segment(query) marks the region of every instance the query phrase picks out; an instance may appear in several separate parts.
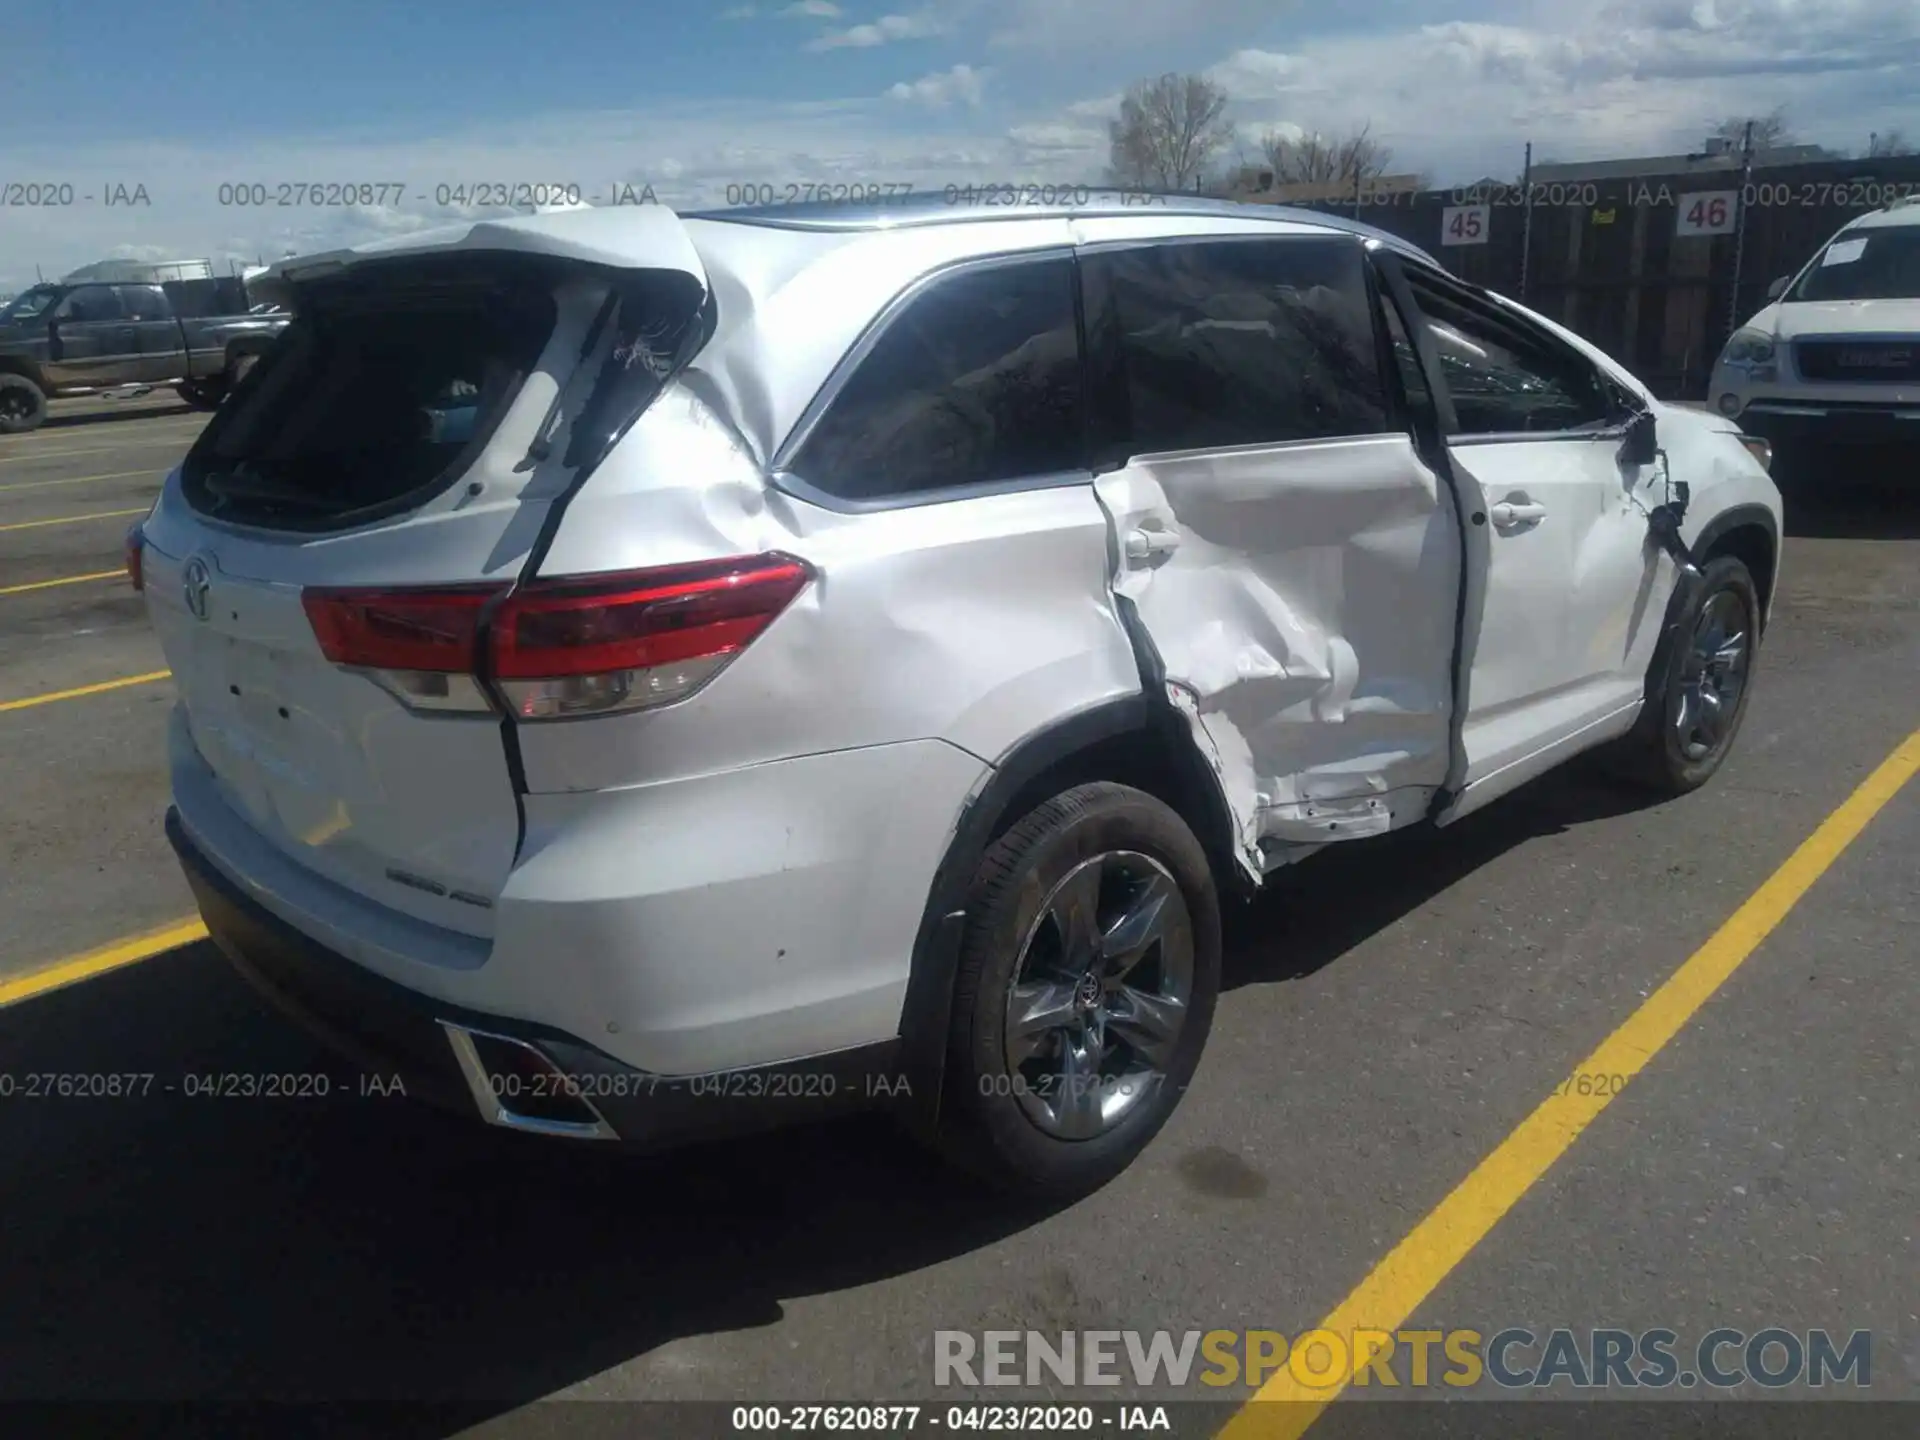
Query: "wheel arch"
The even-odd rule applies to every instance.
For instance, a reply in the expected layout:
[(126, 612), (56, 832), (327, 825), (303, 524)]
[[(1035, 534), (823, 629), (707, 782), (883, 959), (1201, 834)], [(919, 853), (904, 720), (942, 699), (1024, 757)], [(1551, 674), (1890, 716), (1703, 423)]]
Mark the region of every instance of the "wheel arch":
[[(1701, 566), (1722, 555), (1732, 555), (1746, 565), (1755, 583), (1760, 612), (1757, 628), (1761, 637), (1766, 631), (1777, 574), (1779, 551), (1779, 526), (1773, 511), (1760, 504), (1741, 504), (1722, 511), (1704, 525), (1688, 549)], [(1643, 708), (1658, 705), (1676, 644), (1680, 643), (1679, 630), (1693, 591), (1683, 576), (1669, 596), (1660, 634), (1645, 677)]]
[(1731, 555), (1741, 560), (1753, 577), (1759, 600), (1759, 629), (1763, 636), (1769, 622), (1778, 569), (1780, 545), (1778, 521), (1772, 511), (1760, 504), (1742, 504), (1721, 512), (1705, 525), (1691, 547), (1696, 557), (1703, 562), (1722, 555)]
[(0, 373), (24, 379), (31, 383), (44, 394), (50, 393), (41, 368), (27, 357), (19, 356), (0, 355)]
[(900, 1064), (910, 1086), (909, 1123), (931, 1129), (939, 1114), (955, 978), (970, 886), (983, 854), (1019, 819), (1052, 795), (1096, 779), (1131, 785), (1167, 803), (1185, 821), (1207, 853), (1217, 888), (1244, 894), (1253, 887), (1232, 853), (1233, 824), (1218, 783), (1206, 770), (1186, 720), (1173, 707), (1141, 693), (1108, 701), (1061, 719), (1021, 740), (996, 762), (988, 778), (962, 809), (932, 884), (914, 946), (900, 1029)]

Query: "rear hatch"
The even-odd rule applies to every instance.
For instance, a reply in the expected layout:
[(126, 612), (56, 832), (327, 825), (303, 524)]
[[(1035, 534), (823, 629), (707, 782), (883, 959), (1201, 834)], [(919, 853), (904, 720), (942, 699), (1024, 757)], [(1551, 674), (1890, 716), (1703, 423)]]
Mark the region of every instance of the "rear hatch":
[(533, 565), (559, 506), (697, 341), (707, 311), (705, 274), (676, 216), (653, 206), (493, 222), (279, 266), (255, 288), (289, 304), (296, 317), (279, 343), (215, 415), (141, 529), (148, 606), (181, 696), (188, 729), (217, 794), (279, 849), (335, 882), (406, 913), (477, 936), (492, 933), (491, 908), (514, 861), (521, 830), (507, 721), (481, 675), (477, 639), (486, 616)]

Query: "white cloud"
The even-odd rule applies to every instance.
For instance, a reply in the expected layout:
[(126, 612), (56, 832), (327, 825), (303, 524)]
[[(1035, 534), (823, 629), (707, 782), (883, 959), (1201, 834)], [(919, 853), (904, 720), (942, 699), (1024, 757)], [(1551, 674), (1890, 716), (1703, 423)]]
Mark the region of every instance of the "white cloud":
[(782, 16), (796, 18), (833, 19), (838, 18), (844, 13), (841, 7), (830, 0), (796, 0), (779, 11)]
[[(54, 175), (97, 197), (112, 183), (143, 184), (152, 203), (133, 208), (92, 204), (12, 210), (0, 237), (0, 294), (34, 283), (37, 265), (50, 278), (131, 247), (164, 258), (210, 257), (218, 267), (345, 246), (507, 210), (471, 204), (475, 183), (577, 184), (588, 201), (604, 205), (651, 191), (658, 202), (684, 210), (766, 199), (803, 198), (809, 186), (850, 182), (904, 184), (924, 190), (1033, 178), (1029, 149), (969, 105), (927, 112), (933, 122), (882, 96), (778, 105), (747, 102), (665, 105), (637, 111), (534, 116), (442, 133), (317, 138), (240, 148), (226, 141), (14, 146), (21, 172)], [(378, 175), (388, 192), (366, 205), (281, 204), (281, 184), (335, 182)], [(237, 196), (265, 198), (267, 205), (229, 203)], [(470, 188), (465, 206), (453, 203), (462, 185)]]
[(722, 12), (720, 18), (727, 21), (736, 21), (754, 18), (759, 13), (756, 6), (750, 4), (731, 7)]
[(888, 14), (873, 22), (860, 24), (838, 31), (829, 31), (807, 44), (807, 50), (818, 52), (841, 48), (873, 48), (898, 41), (929, 38), (943, 33), (943, 27), (931, 11), (924, 10), (912, 15)]
[[(1540, 162), (1668, 153), (1697, 147), (1717, 119), (1781, 107), (1805, 140), (1863, 147), (1869, 131), (1915, 130), (1913, 76), (1920, 71), (1920, 8), (1910, 0), (1603, 0), (1590, 12), (1553, 0), (1495, 0), (1502, 19), (1392, 26), (1380, 14), (1401, 14), (1402, 0), (1361, 0), (1346, 33), (1306, 33), (1262, 48), (1256, 23), (1221, 29), (1227, 0), (1138, 0), (1095, 8), (1075, 0), (941, 0), (941, 7), (830, 32), (828, 48), (886, 45), (940, 32), (983, 38), (1058, 13), (1083, 25), (1079, 55), (1070, 71), (1050, 57), (1001, 49), (990, 71), (973, 55), (944, 53), (922, 78), (855, 99), (825, 95), (781, 104), (734, 98), (584, 114), (512, 116), (435, 133), (387, 128), (269, 142), (251, 134), (177, 141), (8, 138), (9, 172), (64, 180), (95, 199), (63, 208), (11, 208), (0, 234), (0, 293), (33, 281), (36, 264), (51, 276), (118, 252), (243, 260), (352, 244), (459, 218), (449, 188), (481, 182), (570, 182), (605, 204), (623, 184), (676, 207), (721, 206), (748, 193), (782, 199), (810, 184), (874, 180), (937, 190), (949, 184), (1025, 181), (1072, 184), (1098, 180), (1107, 160), (1107, 126), (1126, 82), (1160, 68), (1160, 54), (1115, 58), (1108, 42), (1159, 32), (1169, 16), (1192, 12), (1191, 41), (1220, 36), (1209, 73), (1229, 89), (1237, 141), (1247, 151), (1269, 127), (1337, 133), (1364, 122), (1394, 153), (1394, 169), (1428, 170), (1441, 185), (1517, 173), (1527, 140)], [(221, 204), (220, 184), (381, 180), (397, 188), (366, 206)], [(150, 205), (107, 207), (98, 199), (113, 185), (144, 185)]]
[(886, 93), (889, 98), (901, 101), (912, 101), (937, 109), (946, 107), (958, 101), (974, 107), (980, 105), (986, 73), (962, 62), (945, 71), (930, 73), (913, 82), (900, 82), (890, 87)]
[(1157, 68), (1158, 49), (1169, 43), (1188, 43), (1201, 36), (1227, 37), (1252, 34), (1273, 24), (1277, 14), (1297, 10), (1290, 0), (973, 0), (990, 45), (1000, 48), (1085, 55), (1093, 48), (1106, 53), (1127, 53)]
[(1442, 180), (1518, 170), (1525, 142), (1533, 140), (1536, 159), (1577, 160), (1697, 149), (1711, 125), (1727, 115), (1764, 113), (1781, 104), (1793, 128), (1808, 140), (1842, 147), (1864, 144), (1868, 131), (1900, 124), (1920, 61), (1920, 9), (1907, 0), (1616, 0), (1593, 12), (1541, 2), (1527, 23), (1454, 22), (1304, 39), (1286, 52), (1242, 48), (1207, 72), (1229, 91), (1242, 134), (1285, 123), (1334, 134), (1365, 123), (1395, 152), (1395, 168), (1430, 169)]

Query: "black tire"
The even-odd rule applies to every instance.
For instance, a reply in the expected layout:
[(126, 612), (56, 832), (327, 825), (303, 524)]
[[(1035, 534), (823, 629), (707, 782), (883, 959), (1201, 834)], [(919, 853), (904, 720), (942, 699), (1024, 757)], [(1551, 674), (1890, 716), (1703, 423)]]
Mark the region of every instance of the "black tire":
[[(1175, 1108), (1198, 1065), (1218, 996), (1221, 940), (1218, 896), (1205, 851), (1181, 817), (1153, 796), (1115, 783), (1094, 783), (1063, 792), (1022, 817), (983, 857), (972, 884), (956, 980), (938, 1139), (944, 1153), (997, 1188), (1028, 1195), (1064, 1198), (1094, 1190), (1127, 1167), (1149, 1143)], [(1009, 1005), (1021, 964), (1036, 965), (1052, 899), (1063, 893), (1066, 879), (1090, 872), (1099, 914), (1145, 913), (1135, 901), (1151, 887), (1162, 938), (1136, 952), (1146, 957), (1108, 982), (1135, 997), (1118, 976), (1160, 975), (1139, 984), (1179, 989), (1167, 976), (1185, 971), (1184, 1018), (1159, 1048), (1165, 1062), (1152, 1062), (1126, 1038), (1132, 1021), (1100, 1022), (1101, 1043), (1091, 1048), (1114, 1065), (1158, 1063), (1134, 1090), (1118, 1068), (1098, 1092), (1119, 1111), (1105, 1129), (1084, 1138), (1062, 1138), (1035, 1116), (1049, 1107), (1044, 1079), (1029, 1081), (1009, 1058)], [(1179, 914), (1166, 902), (1169, 878), (1180, 903)], [(1076, 1006), (1086, 1003), (1078, 985), (1065, 984)], [(1081, 984), (1099, 985), (1090, 968)]]
[(23, 376), (12, 374), (0, 374), (0, 434), (15, 434), (31, 432), (43, 424), (47, 411), (47, 396), (35, 383)]
[[(1667, 796), (1685, 795), (1706, 783), (1720, 768), (1736, 739), (1750, 697), (1758, 650), (1760, 606), (1752, 576), (1740, 559), (1723, 554), (1704, 565), (1702, 582), (1686, 603), (1668, 654), (1656, 663), (1660, 672), (1649, 676), (1645, 704), (1633, 730), (1613, 747), (1607, 757), (1614, 774), (1639, 787)], [(1698, 753), (1699, 730), (1681, 735), (1681, 713), (1698, 666), (1695, 639), (1710, 606), (1737, 607), (1745, 646), (1745, 659), (1737, 692), (1711, 746)]]

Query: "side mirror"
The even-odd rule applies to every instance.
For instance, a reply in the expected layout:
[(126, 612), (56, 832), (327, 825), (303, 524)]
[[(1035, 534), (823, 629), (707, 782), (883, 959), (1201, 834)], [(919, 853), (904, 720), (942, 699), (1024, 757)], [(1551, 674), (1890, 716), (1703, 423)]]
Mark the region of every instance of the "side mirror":
[(1658, 456), (1657, 426), (1655, 416), (1650, 412), (1640, 412), (1629, 423), (1620, 456), (1621, 462), (1626, 465), (1645, 466), (1653, 464)]
[(1770, 302), (1779, 299), (1786, 291), (1791, 282), (1791, 276), (1780, 276), (1773, 280), (1767, 289), (1767, 297)]

